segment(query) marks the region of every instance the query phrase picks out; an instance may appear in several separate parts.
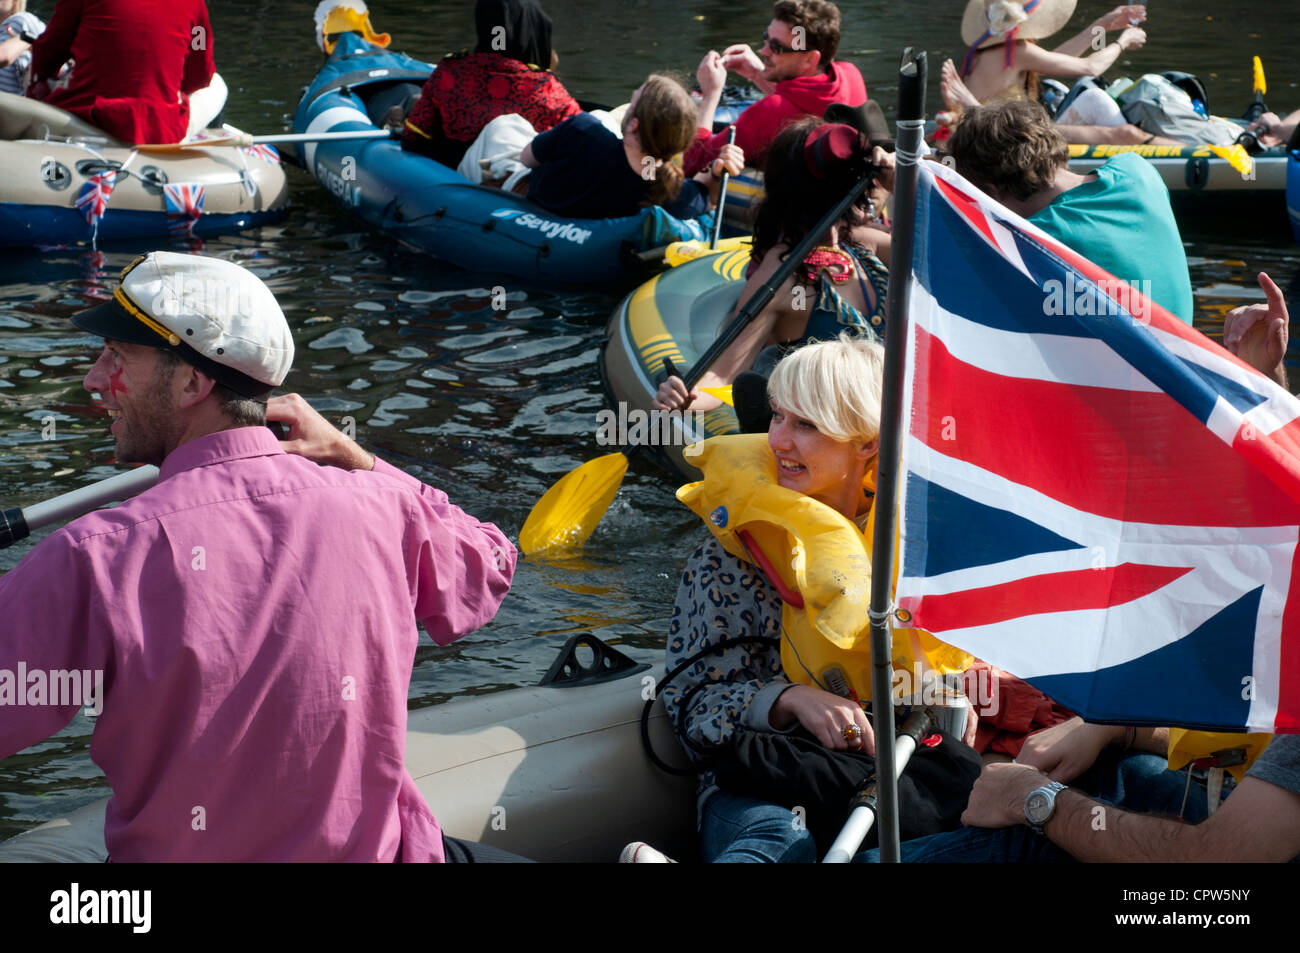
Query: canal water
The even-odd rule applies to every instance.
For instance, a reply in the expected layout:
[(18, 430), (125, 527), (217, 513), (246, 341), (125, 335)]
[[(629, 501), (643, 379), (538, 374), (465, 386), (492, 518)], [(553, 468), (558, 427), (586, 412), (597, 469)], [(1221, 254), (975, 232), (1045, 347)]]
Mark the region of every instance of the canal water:
[[(625, 289), (530, 286), (494, 273), (489, 259), (471, 274), (413, 255), (350, 220), (305, 174), (291, 172), (292, 209), (282, 224), (204, 241), (202, 252), (246, 264), (270, 283), (294, 329), (299, 355), (285, 388), (299, 391), (335, 421), (351, 416), (363, 445), (449, 493), (454, 502), (516, 536), (531, 507), (555, 478), (606, 449), (596, 445), (596, 415), (603, 405), (595, 366), (604, 322)], [(643, 661), (660, 658), (680, 565), (703, 533), (696, 520), (674, 501), (672, 481), (638, 458), (604, 521), (581, 554), (562, 561), (522, 560), (512, 592), (492, 624), (447, 648), (422, 638), (409, 694), (412, 708), (537, 682), (569, 635), (590, 631)], [(137, 255), (167, 244), (155, 243), (8, 252), (0, 262), (0, 505), (28, 504), (114, 472), (107, 422), (80, 388), (97, 343), (71, 328), (68, 315), (111, 293), (119, 271)], [(661, 0), (550, 0), (560, 76), (577, 98), (619, 104), (653, 70), (671, 69), (690, 76), (704, 51), (741, 41), (757, 45), (771, 14), (766, 2)], [(1203, 77), (1216, 113), (1239, 115), (1250, 98), (1250, 58), (1260, 54), (1269, 73), (1269, 103), (1280, 113), (1300, 106), (1300, 75), (1293, 56), (1300, 34), (1291, 0), (1262, 0), (1249, 4), (1183, 0), (1150, 4), (1149, 44), (1111, 71), (1111, 76), (1179, 68)], [(312, 39), (312, 1), (272, 4), (211, 0), (215, 56), (231, 91), (227, 120), (255, 134), (282, 131), (322, 58)], [(1262, 299), (1253, 276), (1262, 267), (1293, 292), (1300, 288), (1300, 250), (1269, 223), (1200, 218), (1184, 223), (1199, 327), (1215, 336), (1229, 307)], [(963, 4), (864, 0), (841, 3), (845, 24), (840, 56), (859, 65), (872, 95), (893, 115), (899, 50), (907, 44), (931, 51), (931, 114), (937, 101), (937, 63), (960, 55), (959, 24)], [(103, 778), (88, 756), (93, 721), (81, 714), (60, 734), (0, 763), (0, 840), (107, 794)], [(392, 34), (394, 46), (427, 60), (473, 44), (472, 3), (378, 2), (370, 3), (375, 27)], [(1081, 3), (1072, 26), (1076, 31), (1110, 7)], [(0, 552), (0, 572), (13, 567), (31, 543)], [(490, 291), (505, 288), (509, 307), (493, 310)], [(41, 439), (44, 419), (54, 416), (56, 440)], [(33, 0), (28, 8), (47, 19), (53, 3)]]

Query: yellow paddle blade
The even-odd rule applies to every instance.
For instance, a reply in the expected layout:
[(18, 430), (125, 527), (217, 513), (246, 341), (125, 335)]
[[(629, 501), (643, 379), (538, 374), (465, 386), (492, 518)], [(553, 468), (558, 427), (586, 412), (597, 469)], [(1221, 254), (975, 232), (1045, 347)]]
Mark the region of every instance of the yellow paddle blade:
[(720, 240), (716, 249), (710, 249), (707, 241), (690, 240), (670, 243), (664, 250), (664, 261), (670, 267), (674, 267), (697, 258), (720, 253), (733, 251), (752, 244), (752, 236), (739, 236)]
[(629, 463), (626, 453), (618, 452), (590, 460), (569, 473), (552, 486), (533, 508), (520, 532), (519, 547), (527, 556), (548, 550), (581, 546), (589, 537), (609, 507), (621, 484)]
[(700, 391), (716, 398), (730, 406), (734, 406), (732, 395), (732, 385), (727, 385), (716, 387), (698, 387)]
[(1226, 161), (1243, 176), (1248, 176), (1253, 166), (1253, 160), (1240, 144), (1235, 144), (1231, 146), (1221, 146), (1213, 145), (1207, 146), (1211, 151)]
[(1267, 90), (1265, 76), (1260, 56), (1253, 56), (1253, 91), (1262, 94), (1266, 94)]

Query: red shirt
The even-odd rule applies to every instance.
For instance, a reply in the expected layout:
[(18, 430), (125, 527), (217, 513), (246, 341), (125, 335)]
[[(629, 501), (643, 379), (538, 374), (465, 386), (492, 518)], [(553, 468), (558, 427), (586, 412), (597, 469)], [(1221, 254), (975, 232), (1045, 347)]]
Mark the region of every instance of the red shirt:
[[(865, 85), (858, 69), (848, 62), (832, 61), (833, 77), (821, 71), (812, 75), (781, 81), (772, 92), (744, 110), (734, 124), (736, 129), (736, 144), (744, 151), (747, 165), (760, 168), (764, 165), (765, 154), (773, 139), (788, 121), (810, 115), (822, 117), (828, 105), (838, 102), (857, 107), (867, 100)], [(727, 130), (714, 134), (708, 130), (698, 127), (694, 141), (685, 154), (683, 161), (684, 173), (690, 177), (701, 171), (716, 158), (727, 141)]]
[(499, 53), (488, 52), (448, 56), (441, 61), (424, 86), (421, 97), (407, 116), (403, 139), (406, 147), (426, 152), (454, 167), (488, 122), (502, 115), (516, 113), (528, 120), (539, 133), (549, 130), (568, 118), (581, 112), (581, 107), (552, 73), (534, 68)]
[(59, 0), (45, 32), (32, 46), (32, 80), (53, 79), (68, 58), (75, 60), (67, 86), (53, 89), (45, 100), (88, 121), (114, 137), (131, 144), (180, 141), (186, 133), (189, 117), (188, 94), (208, 86), (214, 73), (211, 30), (204, 0)]

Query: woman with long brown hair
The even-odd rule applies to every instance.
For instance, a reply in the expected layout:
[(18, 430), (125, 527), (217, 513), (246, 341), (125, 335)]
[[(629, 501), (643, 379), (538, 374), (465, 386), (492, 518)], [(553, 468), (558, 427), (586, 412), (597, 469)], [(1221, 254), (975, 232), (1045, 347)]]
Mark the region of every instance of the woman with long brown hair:
[(723, 168), (736, 175), (745, 167), (743, 151), (730, 145), (709, 168), (687, 181), (678, 159), (695, 135), (695, 104), (682, 84), (667, 74), (652, 74), (633, 95), (623, 118), (621, 139), (589, 113), (580, 113), (546, 133), (539, 134), (521, 153), (520, 162), (534, 170), (530, 175), (528, 197), (557, 214), (575, 218), (621, 217), (635, 214), (641, 208), (657, 205), (679, 218), (694, 218), (706, 212), (714, 198)]

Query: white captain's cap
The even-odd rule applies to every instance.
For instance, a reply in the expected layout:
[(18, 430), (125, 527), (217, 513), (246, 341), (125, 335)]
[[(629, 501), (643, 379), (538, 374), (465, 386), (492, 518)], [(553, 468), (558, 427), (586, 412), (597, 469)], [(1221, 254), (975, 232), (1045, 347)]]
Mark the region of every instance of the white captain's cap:
[(125, 270), (112, 300), (71, 317), (75, 326), (107, 339), (173, 350), (179, 357), (242, 396), (263, 401), (285, 378), (292, 364), (295, 346), (286, 318), (270, 289), (255, 275), (237, 264), (216, 258), (156, 251), (133, 261)]

